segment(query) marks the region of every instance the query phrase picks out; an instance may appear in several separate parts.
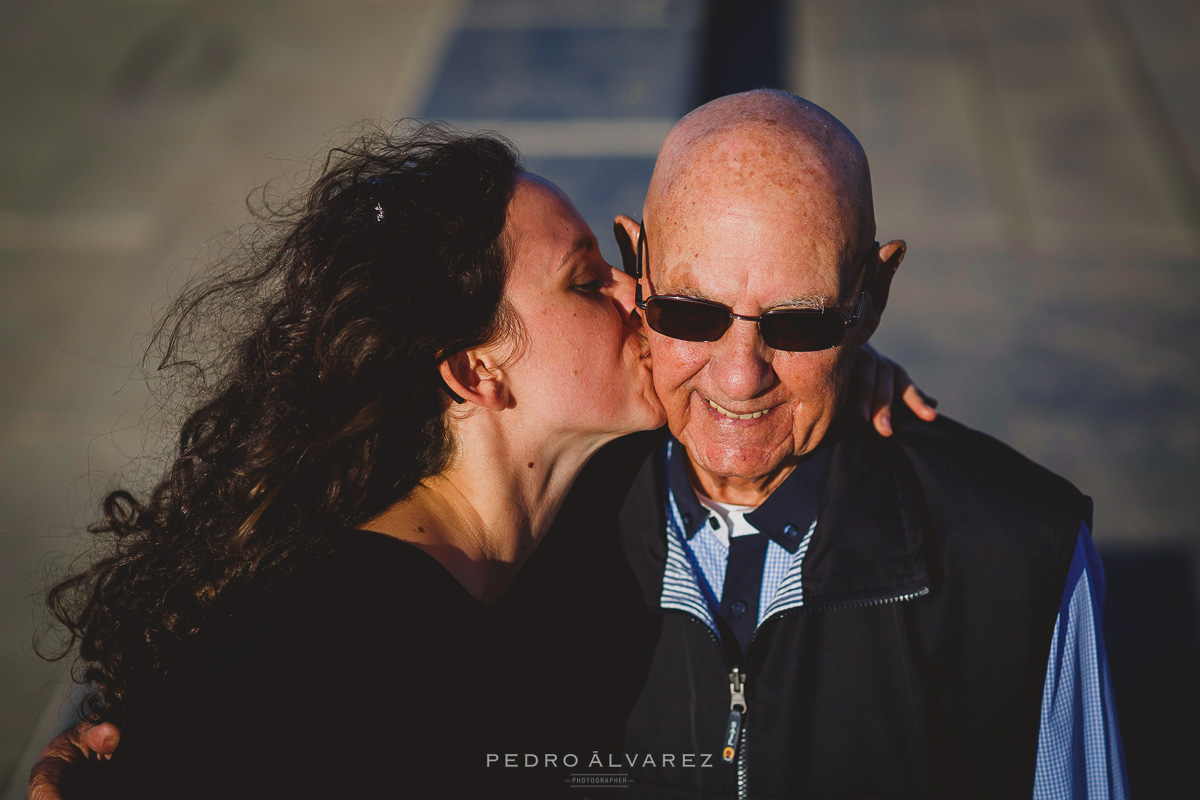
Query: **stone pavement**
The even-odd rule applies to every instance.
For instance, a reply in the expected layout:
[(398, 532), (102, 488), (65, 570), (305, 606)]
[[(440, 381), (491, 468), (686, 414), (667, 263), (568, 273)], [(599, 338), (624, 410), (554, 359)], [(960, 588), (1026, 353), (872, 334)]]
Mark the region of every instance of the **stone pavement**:
[[(45, 554), (78, 551), (94, 500), (122, 466), (144, 481), (154, 470), (133, 460), (155, 444), (156, 429), (143, 418), (145, 392), (130, 370), (153, 308), (209, 257), (208, 236), (245, 220), (241, 197), (353, 119), (418, 113), (505, 132), (526, 152), (530, 168), (563, 185), (595, 229), (610, 260), (617, 258), (607, 233), (614, 213), (637, 213), (658, 143), (670, 124), (715, 85), (741, 89), (738, 80), (778, 83), (827, 106), (859, 135), (872, 159), (880, 237), (906, 237), (910, 247), (878, 342), (939, 398), (946, 413), (998, 436), (1068, 477), (1097, 499), (1096, 536), (1109, 572), (1108, 634), (1135, 795), (1175, 796), (1185, 780), (1181, 766), (1200, 741), (1180, 723), (1199, 712), (1196, 564), (1200, 465), (1200, 317), (1200, 61), (1190, 43), (1200, 29), (1200, 8), (1188, 0), (800, 0), (767, 2), (747, 40), (778, 43), (747, 55), (705, 25), (731, 4), (693, 0), (404, 2), (185, 4), (106, 0), (85, 5), (58, 1), (9, 10), (0, 53), (8, 120), (0, 185), (0, 348), (8, 379), (0, 401), (0, 787), (40, 716), (49, 731), (62, 668), (43, 665), (28, 652)], [(779, 50), (774, 80), (725, 73), (771, 55)]]

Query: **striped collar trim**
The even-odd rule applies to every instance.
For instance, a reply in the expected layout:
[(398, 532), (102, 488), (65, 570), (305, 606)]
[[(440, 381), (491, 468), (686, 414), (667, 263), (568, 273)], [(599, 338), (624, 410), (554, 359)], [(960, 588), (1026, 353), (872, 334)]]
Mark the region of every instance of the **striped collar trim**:
[[(705, 578), (687, 540), (687, 530), (676, 494), (668, 483), (665, 487), (665, 504), (667, 552), (659, 604), (661, 608), (681, 611), (692, 615), (702, 622), (720, 639), (716, 619), (719, 600)], [(804, 600), (803, 577), (803, 562), (816, 528), (816, 520), (812, 521), (794, 553), (788, 570), (762, 618), (760, 626), (774, 615), (803, 606)], [(676, 442), (669, 437), (664, 448), (664, 469), (670, 464)]]

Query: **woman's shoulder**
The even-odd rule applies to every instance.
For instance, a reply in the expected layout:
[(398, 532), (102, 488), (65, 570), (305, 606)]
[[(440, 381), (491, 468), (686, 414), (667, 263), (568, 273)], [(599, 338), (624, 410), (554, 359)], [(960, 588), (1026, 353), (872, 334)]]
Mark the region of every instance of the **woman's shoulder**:
[(484, 608), (434, 558), (417, 547), (383, 534), (350, 528), (327, 537), (295, 556), (293, 562), (273, 572), (266, 572), (250, 582), (245, 592), (232, 596), (223, 611), (238, 639), (262, 642), (265, 635), (267, 647), (287, 650), (296, 647), (319, 649), (321, 644), (347, 647), (351, 641), (378, 638), (386, 630), (389, 651), (411, 646), (433, 646), (458, 629), (474, 627), (482, 616)]
[(327, 600), (377, 598), (390, 605), (404, 601), (411, 596), (440, 601), (455, 607), (478, 605), (469, 594), (437, 560), (417, 546), (388, 535), (360, 529), (347, 529), (324, 537), (298, 555), (292, 564), (278, 576), (263, 575), (262, 590), (309, 601), (322, 596)]

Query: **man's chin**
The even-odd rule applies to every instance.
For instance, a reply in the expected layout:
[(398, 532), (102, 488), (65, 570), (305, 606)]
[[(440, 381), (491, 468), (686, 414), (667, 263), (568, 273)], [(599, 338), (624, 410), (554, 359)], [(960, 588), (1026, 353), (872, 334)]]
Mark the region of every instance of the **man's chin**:
[(780, 444), (770, 448), (724, 447), (710, 443), (703, 446), (694, 444), (687, 449), (694, 469), (705, 472), (709, 478), (724, 480), (735, 480), (758, 481), (769, 478), (783, 466), (791, 452), (791, 446)]
[(790, 420), (782, 418), (763, 418), (752, 420), (717, 420), (693, 417), (681, 438), (696, 461), (702, 463), (709, 472), (726, 477), (740, 477), (750, 479), (769, 473), (787, 456), (793, 453), (793, 433)]

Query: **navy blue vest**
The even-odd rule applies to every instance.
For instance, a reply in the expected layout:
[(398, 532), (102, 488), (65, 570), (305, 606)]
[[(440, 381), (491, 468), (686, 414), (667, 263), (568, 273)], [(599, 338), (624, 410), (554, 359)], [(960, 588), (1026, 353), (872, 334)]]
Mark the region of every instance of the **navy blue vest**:
[[(900, 411), (894, 418), (895, 436), (884, 440), (857, 419), (836, 426), (827, 438), (832, 455), (815, 533), (804, 562), (804, 606), (765, 621), (746, 656), (743, 770), (750, 797), (1028, 797), (1032, 789), (1042, 688), (1053, 627), (1080, 524), (1090, 516), (1090, 501), (1068, 483), (996, 441), (942, 417), (926, 424)], [(552, 731), (540, 744), (598, 749), (621, 747), (636, 760), (627, 797), (737, 796), (737, 765), (720, 761), (722, 739), (730, 714), (729, 659), (707, 626), (687, 613), (659, 608), (666, 551), (662, 464), (658, 454), (665, 430), (621, 439), (594, 458), (511, 597), (530, 635), (519, 643), (546, 665), (538, 676), (560, 713), (537, 727)], [(682, 765), (681, 754), (712, 754), (710, 766)], [(611, 725), (617, 715), (625, 719), (623, 746), (616, 744)], [(532, 600), (556, 596), (552, 610)]]

